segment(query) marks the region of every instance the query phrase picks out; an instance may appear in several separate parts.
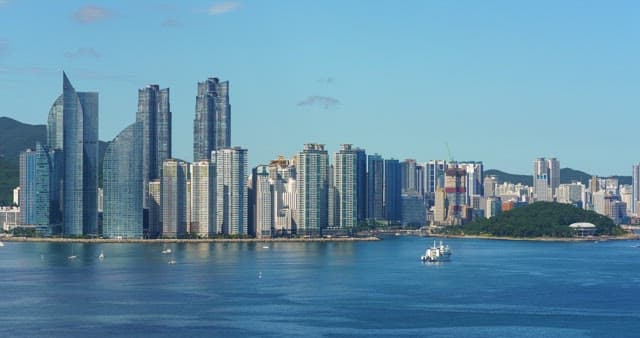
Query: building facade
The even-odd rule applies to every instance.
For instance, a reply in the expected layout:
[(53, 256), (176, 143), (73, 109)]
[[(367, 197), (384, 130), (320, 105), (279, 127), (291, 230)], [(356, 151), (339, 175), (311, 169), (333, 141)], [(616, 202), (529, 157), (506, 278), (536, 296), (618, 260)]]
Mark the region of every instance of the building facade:
[(367, 219), (384, 219), (384, 159), (378, 154), (368, 156), (367, 187)]
[(168, 159), (163, 162), (161, 185), (161, 231), (161, 236), (167, 238), (180, 238), (185, 236), (187, 232), (187, 177), (189, 164), (183, 161), (174, 159)]
[(194, 142), (193, 146), (194, 154), (194, 161), (205, 160), (209, 160), (212, 151), (225, 148), (229, 148), (231, 144), (231, 114), (230, 116), (231, 107), (229, 100), (229, 81), (220, 82), (218, 78), (208, 78), (206, 81), (198, 83), (196, 102), (196, 111), (194, 121)]
[(297, 235), (303, 235), (316, 236), (321, 234), (322, 228), (326, 227), (328, 223), (328, 197), (328, 173), (329, 169), (328, 154), (323, 144), (310, 143), (305, 145), (303, 151), (298, 153), (297, 170), (297, 206), (298, 210), (297, 229)]
[(141, 196), (143, 192), (142, 159), (142, 123), (136, 122), (124, 129), (108, 146), (105, 152), (103, 163), (103, 236), (107, 238), (143, 238), (143, 212)]
[(150, 180), (161, 178), (164, 161), (172, 157), (172, 140), (171, 136), (172, 130), (172, 115), (170, 109), (170, 93), (169, 88), (160, 89), (158, 85), (149, 85), (138, 90), (138, 109), (136, 115), (136, 121), (142, 123), (143, 190), (142, 197), (145, 218), (148, 218), (149, 198), (149, 193), (148, 189)]
[(215, 168), (210, 161), (206, 160), (193, 162), (191, 165), (190, 206), (191, 211), (189, 232), (193, 235), (200, 237), (206, 237), (215, 236), (218, 232), (216, 228), (216, 173)]
[(248, 194), (247, 190), (248, 168), (248, 154), (247, 150), (239, 147), (221, 149), (212, 151), (211, 156), (211, 160), (216, 172), (216, 231), (226, 235), (248, 235)]
[(337, 216), (337, 222), (336, 226), (343, 228), (353, 227), (357, 225), (358, 217), (358, 188), (359, 184), (358, 175), (358, 153), (354, 147), (350, 144), (343, 144), (338, 152), (334, 155), (334, 182), (336, 201), (335, 203)]

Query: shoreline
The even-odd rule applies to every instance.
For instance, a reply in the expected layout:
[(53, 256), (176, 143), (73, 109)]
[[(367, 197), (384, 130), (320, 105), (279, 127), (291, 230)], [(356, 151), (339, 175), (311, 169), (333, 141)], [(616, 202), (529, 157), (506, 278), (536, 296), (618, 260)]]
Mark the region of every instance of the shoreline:
[(382, 239), (372, 236), (367, 237), (353, 237), (321, 238), (274, 238), (258, 239), (254, 238), (236, 239), (145, 239), (105, 239), (95, 238), (91, 239), (79, 238), (49, 238), (27, 237), (0, 237), (0, 241), (9, 242), (32, 242), (55, 243), (116, 243), (120, 244), (135, 243), (149, 244), (168, 243), (263, 243), (270, 242), (274, 243), (283, 242), (347, 242), (370, 241), (378, 241)]
[(533, 237), (529, 238), (521, 237), (486, 236), (478, 235), (458, 235), (436, 234), (430, 234), (426, 237), (446, 238), (475, 239), (498, 240), (521, 241), (553, 242), (597, 242), (613, 240), (640, 240), (640, 235), (633, 234), (622, 236), (575, 237)]

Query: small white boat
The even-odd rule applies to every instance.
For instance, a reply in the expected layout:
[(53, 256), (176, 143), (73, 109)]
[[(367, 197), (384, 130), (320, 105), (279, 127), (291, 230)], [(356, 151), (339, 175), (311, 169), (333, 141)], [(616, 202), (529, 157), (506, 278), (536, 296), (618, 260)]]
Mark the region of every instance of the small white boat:
[(261, 248), (265, 249), (269, 249), (269, 246), (264, 246)]
[(103, 260), (105, 257), (103, 252), (101, 249), (101, 252), (99, 256), (98, 257), (99, 260)]
[(446, 261), (450, 260), (451, 255), (451, 251), (448, 245), (444, 246), (442, 241), (440, 241), (440, 245), (438, 247), (434, 239), (434, 243), (432, 247), (427, 249), (425, 253), (421, 258), (421, 262), (435, 262)]
[(70, 260), (73, 260), (77, 258), (77, 256), (75, 255), (70, 255), (72, 256), (68, 256), (69, 261)]
[(166, 254), (170, 253), (173, 251), (169, 248), (165, 249), (160, 253)]
[(0, 241), (0, 247), (4, 247), (4, 243)]
[(168, 261), (169, 266), (170, 265), (172, 265), (176, 264), (176, 261), (172, 259)]

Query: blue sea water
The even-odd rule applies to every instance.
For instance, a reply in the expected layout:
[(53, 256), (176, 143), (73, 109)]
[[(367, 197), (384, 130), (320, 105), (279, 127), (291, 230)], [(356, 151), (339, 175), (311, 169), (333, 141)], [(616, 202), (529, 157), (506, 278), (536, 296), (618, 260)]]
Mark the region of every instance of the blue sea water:
[[(423, 264), (418, 260), (433, 239), (414, 237), (390, 237), (377, 242), (283, 243), (114, 244), (6, 243), (0, 250), (0, 336), (86, 337), (91, 336), (214, 336), (218, 337), (247, 336), (286, 336), (561, 337), (640, 337), (640, 241), (619, 241), (572, 243), (460, 239), (446, 239), (453, 252), (452, 261), (438, 264)], [(161, 254), (164, 248), (172, 248), (172, 254)], [(102, 250), (105, 260), (97, 259)]]

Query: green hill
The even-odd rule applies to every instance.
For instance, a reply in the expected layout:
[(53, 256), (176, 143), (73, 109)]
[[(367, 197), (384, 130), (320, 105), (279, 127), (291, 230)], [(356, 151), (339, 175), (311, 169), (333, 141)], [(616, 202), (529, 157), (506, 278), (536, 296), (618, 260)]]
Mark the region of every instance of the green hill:
[[(7, 117), (0, 117), (0, 205), (10, 205), (13, 199), (12, 190), (19, 185), (19, 156), (20, 152), (28, 148), (35, 148), (36, 142), (46, 143), (46, 125), (32, 125), (23, 123)], [(99, 151), (100, 165), (102, 164), (102, 160), (106, 146), (105, 142), (99, 141)]]
[(489, 219), (481, 219), (463, 226), (464, 233), (470, 235), (484, 235), (527, 238), (538, 237), (574, 237), (569, 225), (578, 222), (588, 222), (596, 225), (596, 235), (620, 235), (624, 231), (618, 226), (614, 225), (613, 221), (607, 217), (591, 211), (587, 211), (570, 205), (551, 202), (537, 202), (527, 206), (507, 211)]
[[(533, 185), (533, 180), (532, 175), (523, 175), (513, 174), (494, 169), (490, 169), (483, 172), (485, 176), (497, 176), (499, 183), (506, 182), (515, 184), (519, 183), (531, 186)], [(560, 168), (560, 179), (562, 184), (571, 183), (577, 181), (587, 185), (592, 176), (593, 175), (581, 171), (569, 168)], [(632, 176), (611, 176), (608, 178), (618, 178), (620, 184), (632, 185)]]

